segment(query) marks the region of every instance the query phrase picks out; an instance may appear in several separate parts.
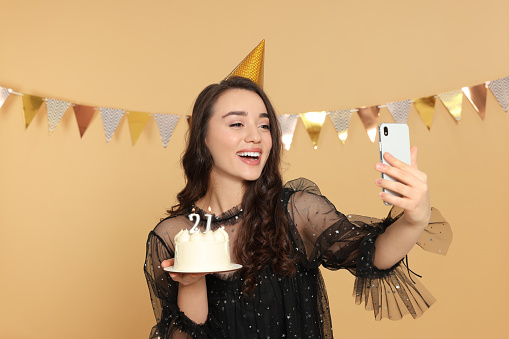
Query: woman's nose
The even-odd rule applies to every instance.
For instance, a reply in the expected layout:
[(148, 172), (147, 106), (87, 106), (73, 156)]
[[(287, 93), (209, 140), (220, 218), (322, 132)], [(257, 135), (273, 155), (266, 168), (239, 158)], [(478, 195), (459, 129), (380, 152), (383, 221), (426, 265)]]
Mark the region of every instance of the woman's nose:
[(261, 137), (260, 132), (257, 127), (258, 126), (252, 126), (248, 128), (247, 131), (245, 139), (246, 142), (253, 142), (257, 143), (261, 141)]

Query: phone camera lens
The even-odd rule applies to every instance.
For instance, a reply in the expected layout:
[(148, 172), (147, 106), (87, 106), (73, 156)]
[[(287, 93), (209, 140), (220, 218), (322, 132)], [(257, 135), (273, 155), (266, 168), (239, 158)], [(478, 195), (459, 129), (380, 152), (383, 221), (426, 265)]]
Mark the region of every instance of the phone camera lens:
[(387, 136), (388, 134), (388, 127), (384, 127), (384, 135)]

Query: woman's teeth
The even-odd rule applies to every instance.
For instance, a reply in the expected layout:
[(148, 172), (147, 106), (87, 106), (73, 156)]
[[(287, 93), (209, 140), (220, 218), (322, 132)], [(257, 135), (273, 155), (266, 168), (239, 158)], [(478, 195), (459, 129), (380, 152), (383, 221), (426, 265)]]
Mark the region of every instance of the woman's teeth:
[(259, 152), (238, 152), (237, 155), (243, 157), (251, 157), (256, 159), (259, 158), (261, 153)]

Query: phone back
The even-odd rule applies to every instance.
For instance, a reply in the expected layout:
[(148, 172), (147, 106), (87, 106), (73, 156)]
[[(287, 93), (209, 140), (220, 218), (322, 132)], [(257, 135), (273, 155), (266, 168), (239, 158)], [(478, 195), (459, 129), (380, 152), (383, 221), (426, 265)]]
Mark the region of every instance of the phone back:
[[(396, 158), (408, 164), (411, 164), (410, 146), (409, 129), (407, 124), (385, 123), (379, 124), (379, 137), (380, 157), (380, 161), (385, 164), (388, 164), (383, 157), (384, 152), (388, 152)], [(382, 173), (382, 178), (389, 180), (396, 181), (395, 179)], [(398, 196), (400, 195), (389, 190), (384, 189), (385, 192)]]

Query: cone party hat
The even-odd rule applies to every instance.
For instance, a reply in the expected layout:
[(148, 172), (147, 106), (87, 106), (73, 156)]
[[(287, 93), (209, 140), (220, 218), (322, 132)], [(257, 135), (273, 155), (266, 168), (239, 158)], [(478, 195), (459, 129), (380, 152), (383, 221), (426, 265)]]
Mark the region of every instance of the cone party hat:
[(253, 49), (248, 56), (246, 56), (243, 60), (225, 79), (226, 80), (234, 76), (239, 76), (247, 78), (258, 84), (259, 86), (263, 88), (263, 76), (264, 58), (265, 40), (262, 40), (258, 45), (258, 46)]

